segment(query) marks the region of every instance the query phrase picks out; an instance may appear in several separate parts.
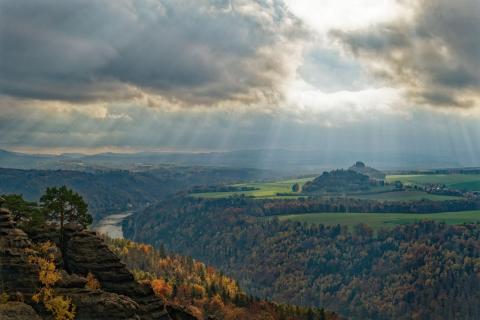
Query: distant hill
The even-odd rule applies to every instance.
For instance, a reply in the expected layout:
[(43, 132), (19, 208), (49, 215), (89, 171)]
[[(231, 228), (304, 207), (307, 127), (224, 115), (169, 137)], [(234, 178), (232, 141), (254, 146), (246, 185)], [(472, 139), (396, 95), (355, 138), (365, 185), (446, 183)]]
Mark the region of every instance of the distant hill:
[(370, 185), (370, 178), (363, 174), (350, 170), (336, 170), (329, 172), (325, 172), (320, 176), (311, 181), (306, 183), (302, 188), (303, 192), (311, 193), (318, 192), (345, 192), (365, 190), (369, 189)]
[(384, 173), (376, 169), (366, 166), (365, 163), (361, 162), (362, 161), (357, 161), (354, 165), (349, 168), (348, 170), (354, 171), (361, 174), (365, 175), (372, 179), (379, 180), (385, 180), (386, 176)]
[(55, 169), (87, 171), (93, 169), (103, 169), (108, 168), (134, 170), (144, 170), (153, 167), (166, 164), (190, 166), (194, 165), (209, 166), (218, 166), (266, 169), (280, 172), (284, 174), (313, 173), (340, 167), (348, 167), (351, 163), (351, 159), (363, 159), (373, 166), (386, 169), (402, 170), (407, 169), (423, 170), (435, 168), (456, 168), (467, 166), (478, 165), (474, 163), (460, 163), (452, 159), (448, 155), (442, 156), (429, 154), (385, 153), (373, 156), (367, 152), (350, 151), (327, 153), (321, 150), (259, 149), (257, 150), (239, 150), (220, 152), (149, 152), (127, 153), (103, 153), (91, 155), (72, 153), (57, 155), (44, 155), (20, 153), (0, 150), (0, 167), (22, 169)]
[(180, 191), (189, 189), (197, 185), (206, 185), (222, 183), (232, 183), (253, 180), (262, 177), (264, 171), (253, 169), (223, 168), (193, 167), (170, 167), (160, 168), (146, 172), (133, 172), (125, 170), (99, 170), (90, 172), (66, 170), (34, 170), (0, 169), (0, 194), (22, 194), (26, 199), (37, 202), (47, 187), (65, 185), (81, 194), (89, 204), (89, 209), (96, 220), (109, 213), (126, 210), (132, 207), (137, 208), (169, 197)]

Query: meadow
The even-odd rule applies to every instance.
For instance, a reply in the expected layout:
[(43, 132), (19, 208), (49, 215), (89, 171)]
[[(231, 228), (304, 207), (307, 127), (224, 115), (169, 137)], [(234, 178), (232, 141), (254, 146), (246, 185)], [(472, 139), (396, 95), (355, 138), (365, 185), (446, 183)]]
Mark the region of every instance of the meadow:
[(480, 211), (463, 211), (461, 212), (450, 212), (426, 214), (385, 213), (316, 213), (276, 216), (280, 220), (289, 220), (310, 223), (329, 225), (345, 225), (349, 227), (363, 223), (368, 225), (375, 230), (377, 230), (382, 227), (384, 228), (393, 227), (397, 225), (412, 223), (418, 221), (433, 221), (444, 222), (447, 224), (452, 224), (475, 223), (480, 222)]
[(427, 175), (391, 175), (387, 176), (386, 181), (389, 182), (400, 181), (407, 185), (415, 185), (438, 184), (444, 184), (451, 188), (458, 189), (462, 189), (470, 191), (480, 191), (480, 174), (429, 174)]
[(383, 201), (415, 201), (425, 199), (435, 201), (441, 201), (448, 200), (461, 199), (461, 197), (450, 196), (430, 194), (422, 191), (412, 191), (409, 190), (405, 191), (398, 191), (377, 193), (354, 195), (350, 196), (359, 199), (365, 199)]
[[(199, 193), (193, 194), (191, 195), (197, 197), (210, 198), (221, 198), (228, 197), (241, 194), (249, 197), (260, 198), (285, 198), (298, 197), (299, 195), (298, 193), (294, 193), (291, 189), (293, 184), (297, 183), (301, 186), (314, 178), (301, 178), (299, 179), (294, 179), (284, 180), (273, 182), (255, 182), (249, 183), (237, 184), (231, 185), (237, 187), (252, 187), (259, 190), (242, 191), (238, 192), (217, 192)], [(278, 193), (283, 194), (287, 194), (289, 195), (277, 196)]]
[[(297, 183), (301, 186), (315, 177), (308, 178), (292, 179), (269, 182), (255, 182), (238, 184), (232, 185), (238, 187), (252, 187), (258, 189), (247, 191), (221, 192), (195, 193), (190, 195), (197, 197), (208, 198), (224, 198), (236, 195), (243, 195), (250, 197), (263, 199), (270, 198), (297, 198), (302, 196), (301, 194), (292, 192), (291, 188), (293, 184)], [(480, 175), (393, 175), (387, 177), (386, 181), (390, 183), (397, 181), (401, 181), (407, 185), (422, 185), (430, 183), (445, 184), (457, 188), (463, 187), (469, 190), (480, 190)], [(384, 201), (412, 201), (425, 199), (437, 201), (460, 199), (457, 197), (430, 194), (419, 190), (393, 191), (391, 186), (373, 187), (367, 192), (344, 194), (339, 195), (362, 199), (366, 199)], [(340, 196), (337, 194), (330, 194), (326, 196)], [(479, 184), (478, 189), (475, 189), (475, 184)]]

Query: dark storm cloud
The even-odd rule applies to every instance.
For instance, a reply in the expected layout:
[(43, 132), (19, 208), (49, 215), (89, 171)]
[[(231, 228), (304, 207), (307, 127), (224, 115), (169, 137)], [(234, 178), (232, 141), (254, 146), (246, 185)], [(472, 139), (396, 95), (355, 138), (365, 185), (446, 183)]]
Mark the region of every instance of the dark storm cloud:
[(408, 19), (396, 21), (387, 24), (375, 25), (363, 30), (346, 31), (334, 30), (331, 34), (357, 56), (364, 59), (374, 74), (406, 89), (408, 96), (416, 103), (434, 106), (465, 107), (479, 106), (480, 100), (480, 0), (461, 0), (455, 1), (441, 0), (411, 2), (416, 11), (412, 22)]
[(279, 87), (290, 72), (288, 58), (306, 33), (300, 22), (289, 13), (280, 1), (230, 1), (212, 0), (186, 1), (182, 0), (102, 1), (84, 0), (0, 1), (0, 92), (14, 97), (53, 100), (78, 101), (121, 99), (147, 93), (152, 93), (166, 98), (191, 104), (212, 104), (223, 100), (254, 101), (261, 96), (275, 97), (281, 93)]

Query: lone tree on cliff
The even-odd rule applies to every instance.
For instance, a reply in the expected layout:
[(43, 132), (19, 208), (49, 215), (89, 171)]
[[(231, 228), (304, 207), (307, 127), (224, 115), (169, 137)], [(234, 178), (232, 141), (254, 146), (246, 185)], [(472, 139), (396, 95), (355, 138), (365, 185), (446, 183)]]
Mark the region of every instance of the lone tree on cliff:
[(47, 188), (46, 193), (39, 199), (42, 205), (48, 220), (59, 222), (60, 226), (60, 238), (61, 246), (63, 247), (64, 224), (70, 222), (78, 223), (85, 227), (93, 222), (90, 214), (88, 214), (87, 205), (81, 196), (77, 193), (65, 186), (58, 187)]

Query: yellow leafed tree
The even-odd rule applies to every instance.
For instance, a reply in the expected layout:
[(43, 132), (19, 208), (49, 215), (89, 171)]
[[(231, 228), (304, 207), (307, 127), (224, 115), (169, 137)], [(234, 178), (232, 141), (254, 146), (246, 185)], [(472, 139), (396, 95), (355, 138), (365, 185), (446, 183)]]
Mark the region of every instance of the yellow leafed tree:
[(55, 247), (52, 242), (48, 241), (34, 247), (34, 250), (30, 250), (30, 254), (28, 258), (29, 263), (37, 265), (39, 269), (39, 280), (43, 286), (37, 293), (33, 295), (32, 299), (38, 303), (42, 302), (47, 310), (53, 314), (55, 320), (73, 320), (75, 317), (75, 307), (70, 298), (60, 295), (56, 295), (53, 287), (57, 281), (61, 280), (61, 273), (56, 269), (55, 262), (55, 256), (54, 251)]

